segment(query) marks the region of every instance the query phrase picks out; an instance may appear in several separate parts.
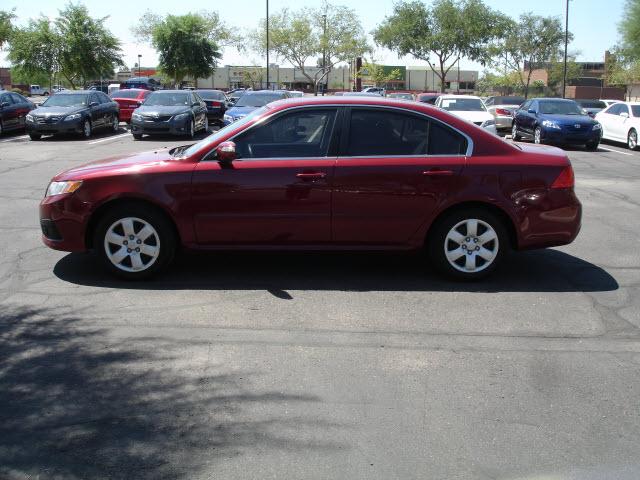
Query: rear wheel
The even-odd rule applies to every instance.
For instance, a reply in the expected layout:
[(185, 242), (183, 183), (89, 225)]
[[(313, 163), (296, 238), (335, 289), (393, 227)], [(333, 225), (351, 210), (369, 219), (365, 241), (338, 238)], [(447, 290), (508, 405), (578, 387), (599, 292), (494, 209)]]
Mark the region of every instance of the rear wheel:
[(114, 133), (119, 131), (119, 119), (118, 115), (114, 114), (112, 120), (112, 124), (111, 126)]
[(628, 134), (628, 138), (627, 143), (628, 147), (630, 150), (634, 150), (638, 148), (638, 134), (636, 130), (635, 129), (631, 129)]
[(512, 140), (517, 141), (518, 141), (522, 138), (521, 137), (518, 133), (517, 127), (514, 121), (512, 128)]
[(435, 225), (429, 235), (427, 248), (430, 258), (434, 265), (439, 271), (452, 278), (462, 280), (475, 280), (483, 278), (491, 274), (499, 265), (509, 245), (507, 233), (502, 220), (490, 212), (479, 208), (472, 208), (464, 210), (455, 211), (445, 217)]
[(539, 144), (543, 143), (542, 142), (542, 132), (540, 127), (536, 127), (534, 131), (534, 143)]
[(41, 139), (41, 134), (37, 133), (29, 133), (29, 135), (30, 139), (36, 141)]
[(194, 121), (195, 120), (191, 119), (189, 125), (187, 133), (187, 136), (191, 139), (193, 139), (195, 135), (195, 126)]
[(90, 120), (89, 119), (85, 119), (83, 123), (82, 132), (82, 136), (85, 138), (90, 138), (92, 133), (92, 129)]
[(116, 207), (105, 215), (99, 222), (95, 232), (94, 247), (109, 271), (127, 280), (136, 280), (150, 277), (166, 267), (172, 261), (175, 251), (175, 238), (172, 227), (168, 220), (160, 213), (151, 208), (140, 205), (133, 204)]

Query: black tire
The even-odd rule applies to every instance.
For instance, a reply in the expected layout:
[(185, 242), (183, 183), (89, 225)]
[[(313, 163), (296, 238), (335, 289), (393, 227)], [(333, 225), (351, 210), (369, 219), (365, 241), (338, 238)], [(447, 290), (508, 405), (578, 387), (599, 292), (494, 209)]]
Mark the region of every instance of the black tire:
[[(176, 247), (176, 239), (173, 227), (164, 214), (149, 206), (134, 203), (120, 205), (110, 210), (100, 218), (94, 233), (93, 244), (94, 250), (98, 255), (106, 269), (111, 273), (126, 280), (134, 281), (149, 278), (157, 274), (169, 265), (174, 258)], [(152, 226), (158, 234), (160, 251), (155, 261), (145, 270), (133, 272), (123, 270), (112, 263), (107, 254), (104, 243), (105, 236), (109, 228), (117, 221), (127, 217), (134, 217), (143, 220)]]
[(586, 144), (586, 146), (585, 146), (587, 151), (597, 151), (597, 150), (599, 146), (599, 142), (597, 141), (595, 142), (591, 142)]
[[(462, 210), (456, 210), (438, 220), (431, 228), (428, 235), (426, 247), (429, 258), (432, 264), (439, 272), (448, 277), (456, 280), (469, 281), (479, 280), (492, 274), (499, 266), (510, 247), (509, 237), (502, 219), (486, 209), (474, 207)], [(447, 258), (446, 249), (452, 250), (455, 245), (451, 246), (447, 240), (447, 236), (452, 229), (461, 222), (470, 219), (477, 219), (492, 227), (497, 236), (497, 244), (493, 244), (497, 250), (493, 259), (488, 265), (483, 266), (483, 259), (474, 261), (480, 270), (472, 272), (463, 271), (453, 266)], [(486, 231), (479, 228), (476, 234), (480, 235)], [(466, 259), (466, 255), (458, 260)], [(458, 268), (463, 268), (460, 264)]]
[(112, 121), (112, 130), (115, 134), (116, 133), (119, 131), (119, 119), (118, 115), (114, 114), (111, 121)]
[(133, 135), (132, 133), (134, 140), (141, 140), (143, 136), (142, 134), (138, 134), (134, 133)]
[(187, 133), (186, 134), (188, 138), (193, 139), (195, 136), (195, 123), (193, 117), (190, 121), (189, 125), (189, 129)]
[(514, 122), (512, 126), (512, 140), (517, 141), (521, 140), (522, 137), (517, 133), (517, 127), (514, 119)]
[(41, 139), (41, 134), (37, 133), (29, 133), (29, 136), (31, 140), (36, 141)]

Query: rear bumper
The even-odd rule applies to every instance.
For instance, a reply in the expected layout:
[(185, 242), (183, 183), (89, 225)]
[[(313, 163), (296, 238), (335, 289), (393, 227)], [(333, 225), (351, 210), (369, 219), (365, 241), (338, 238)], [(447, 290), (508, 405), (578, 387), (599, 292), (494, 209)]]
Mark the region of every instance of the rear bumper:
[(43, 198), (39, 208), (40, 222), (42, 233), (42, 240), (45, 245), (53, 249), (65, 251), (79, 252), (86, 251), (85, 234), (91, 211), (91, 205), (80, 200), (72, 194), (66, 194)]
[(513, 121), (513, 117), (509, 116), (502, 116), (498, 115), (500, 116), (495, 116), (496, 128), (499, 130), (504, 130), (509, 129), (509, 131), (512, 127)]

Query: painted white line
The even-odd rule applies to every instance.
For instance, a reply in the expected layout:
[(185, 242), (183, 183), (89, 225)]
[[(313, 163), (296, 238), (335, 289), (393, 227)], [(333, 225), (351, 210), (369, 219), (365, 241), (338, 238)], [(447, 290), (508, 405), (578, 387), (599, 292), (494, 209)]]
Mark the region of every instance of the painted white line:
[(6, 139), (0, 140), (0, 143), (12, 142), (14, 141), (21, 140), (29, 138), (28, 135), (24, 135), (22, 136), (14, 137)]
[(598, 148), (607, 151), (622, 154), (622, 155), (633, 156), (633, 154), (628, 152), (624, 152), (617, 150), (612, 149), (604, 147), (600, 145)]
[(130, 136), (132, 135), (128, 132), (122, 134), (109, 137), (89, 142), (87, 143), (90, 145), (99, 143), (116, 139), (121, 138), (126, 136)]

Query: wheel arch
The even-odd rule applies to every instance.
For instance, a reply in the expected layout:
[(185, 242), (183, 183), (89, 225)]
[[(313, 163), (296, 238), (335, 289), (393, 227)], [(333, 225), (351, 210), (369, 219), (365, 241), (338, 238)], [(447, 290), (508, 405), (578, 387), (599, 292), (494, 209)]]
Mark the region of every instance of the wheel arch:
[(431, 234), (439, 222), (454, 212), (462, 211), (472, 208), (476, 208), (483, 209), (497, 216), (502, 222), (509, 236), (509, 243), (512, 249), (516, 250), (518, 247), (518, 237), (514, 221), (510, 215), (501, 207), (485, 201), (465, 201), (447, 207), (438, 213), (429, 226), (425, 236), (425, 246)]
[(164, 208), (149, 200), (137, 197), (127, 197), (114, 198), (107, 201), (100, 205), (91, 215), (86, 228), (84, 241), (87, 249), (92, 249), (95, 231), (102, 217), (110, 210), (120, 206), (133, 204), (151, 209), (165, 218), (171, 226), (176, 240), (176, 245), (181, 245), (181, 237), (174, 218)]

